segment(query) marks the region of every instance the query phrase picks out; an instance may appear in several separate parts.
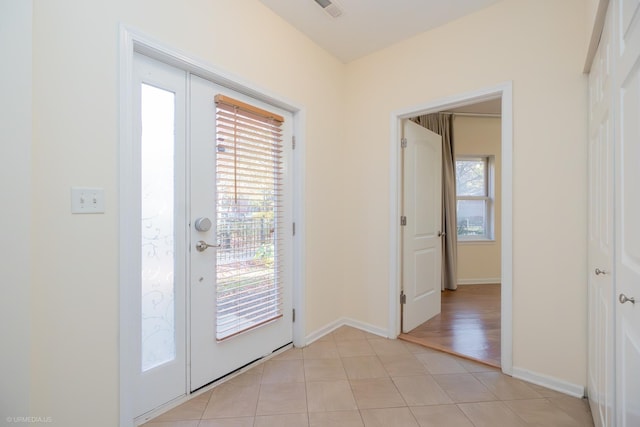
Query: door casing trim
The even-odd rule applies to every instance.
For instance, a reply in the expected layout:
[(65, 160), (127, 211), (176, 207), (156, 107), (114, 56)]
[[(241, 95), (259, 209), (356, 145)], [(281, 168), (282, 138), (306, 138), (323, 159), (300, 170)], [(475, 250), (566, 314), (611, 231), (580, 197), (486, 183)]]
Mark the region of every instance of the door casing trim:
[[(138, 321), (134, 317), (135, 310), (132, 306), (134, 287), (128, 286), (135, 274), (129, 260), (136, 256), (136, 249), (127, 244), (127, 238), (135, 229), (131, 218), (133, 190), (129, 184), (137, 169), (130, 150), (134, 142), (133, 101), (131, 94), (133, 90), (133, 59), (135, 51), (177, 68), (184, 70), (241, 93), (281, 108), (291, 113), (293, 117), (293, 134), (296, 138), (296, 146), (293, 152), (293, 219), (296, 224), (296, 234), (293, 240), (293, 307), (296, 311), (296, 320), (293, 324), (293, 344), (302, 347), (305, 343), (305, 228), (304, 195), (305, 177), (304, 173), (306, 109), (302, 106), (262, 88), (253, 83), (220, 69), (211, 64), (192, 55), (174, 48), (122, 23), (119, 29), (119, 166), (118, 176), (119, 226), (118, 238), (119, 274), (119, 408), (119, 426), (135, 426), (134, 401), (135, 397), (133, 381), (136, 364), (128, 350), (132, 342), (131, 325)], [(187, 345), (187, 366), (189, 358)]]
[(513, 98), (512, 80), (497, 85), (430, 101), (425, 103), (393, 111), (390, 117), (390, 142), (389, 146), (390, 186), (390, 208), (389, 217), (390, 243), (389, 298), (388, 338), (396, 338), (400, 333), (400, 320), (399, 298), (401, 286), (400, 280), (401, 253), (400, 230), (401, 200), (401, 175), (400, 154), (401, 120), (419, 115), (428, 114), (501, 97), (502, 107), (501, 130), (502, 183), (501, 195), (502, 199), (501, 222), (502, 229), (501, 248), (501, 368), (505, 374), (512, 375), (513, 367), (513, 319), (512, 306), (513, 284)]

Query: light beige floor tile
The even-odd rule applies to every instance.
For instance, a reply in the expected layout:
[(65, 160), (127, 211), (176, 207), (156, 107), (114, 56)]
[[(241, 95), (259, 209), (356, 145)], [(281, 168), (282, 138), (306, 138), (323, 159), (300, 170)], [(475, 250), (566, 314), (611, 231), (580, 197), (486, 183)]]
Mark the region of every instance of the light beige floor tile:
[(207, 392), (193, 398), (186, 402), (152, 420), (154, 422), (184, 420), (199, 420), (202, 416), (211, 395), (211, 392)]
[(384, 368), (390, 376), (410, 376), (427, 374), (426, 367), (421, 363), (418, 360), (413, 354), (402, 354), (400, 355), (384, 355), (378, 356)]
[(580, 426), (590, 427), (594, 426), (593, 419), (587, 399), (576, 398), (565, 395), (547, 398), (550, 402), (558, 407), (578, 422)]
[(561, 409), (550, 402), (546, 399), (532, 399), (508, 401), (504, 402), (510, 409), (526, 422), (528, 426), (537, 427), (545, 427), (549, 426), (560, 427), (583, 427), (584, 425), (571, 417)]
[(377, 356), (360, 356), (356, 357), (346, 357), (342, 359), (345, 370), (349, 379), (385, 378), (389, 377), (382, 364)]
[(255, 419), (254, 427), (309, 427), (308, 418), (306, 413), (300, 414), (290, 414), (267, 416), (257, 416)]
[(258, 370), (252, 369), (228, 380), (225, 384), (228, 383), (239, 385), (257, 385), (261, 384), (263, 367), (261, 366), (262, 369)]
[(327, 341), (331, 342), (335, 342), (335, 340), (332, 333), (327, 333), (316, 340), (313, 342), (327, 342)]
[(418, 360), (423, 363), (429, 373), (434, 374), (442, 374), (465, 373), (469, 372), (458, 362), (458, 359), (453, 356), (443, 353), (439, 353), (420, 353), (415, 355)]
[(467, 371), (471, 373), (482, 372), (499, 372), (501, 371), (497, 368), (481, 363), (469, 360), (459, 359), (458, 361)]
[(313, 343), (308, 346), (303, 348), (303, 355), (304, 359), (319, 359), (336, 358), (340, 358), (339, 353), (335, 342), (333, 341), (317, 341)]
[(502, 402), (496, 401), (492, 402), (484, 402), (459, 404), (458, 406), (472, 422), (475, 427), (526, 427), (524, 421), (520, 418)]
[(359, 411), (355, 410), (355, 411), (322, 412), (313, 413), (309, 413), (309, 423), (310, 427), (363, 427), (364, 425)]
[(362, 410), (361, 412), (365, 427), (420, 427), (409, 409), (410, 408), (403, 408), (371, 409)]
[(527, 385), (539, 394), (544, 397), (552, 398), (557, 397), (563, 397), (567, 396), (566, 394), (544, 387), (531, 383), (527, 383)]
[(351, 380), (351, 387), (358, 407), (359, 409), (397, 407), (406, 406), (406, 404), (392, 381), (388, 378), (382, 379), (369, 379)]
[(414, 354), (423, 353), (436, 353), (438, 352), (432, 349), (421, 345), (406, 341), (402, 340), (405, 346), (410, 352)]
[(261, 384), (256, 415), (292, 414), (295, 413), (307, 413), (306, 392), (306, 388), (304, 383), (280, 383), (276, 384)]
[(373, 348), (376, 354), (380, 356), (399, 355), (405, 355), (410, 354), (410, 352), (402, 341), (395, 339), (386, 339), (383, 338), (379, 339), (375, 339), (369, 340), (369, 342)]
[(432, 406), (427, 406), (411, 407), (410, 409), (421, 427), (473, 427), (473, 425), (463, 412), (455, 405), (434, 405)]
[(456, 374), (434, 375), (433, 377), (435, 380), (454, 402), (477, 402), (497, 400), (497, 397), (492, 393), (470, 373), (464, 374)]
[(331, 334), (336, 342), (341, 341), (362, 340), (366, 340), (366, 333), (356, 328), (348, 326), (343, 326), (333, 331)]
[(374, 351), (369, 343), (370, 341), (362, 339), (364, 340), (340, 341), (336, 342), (339, 353), (341, 357), (364, 356), (375, 355)]
[(346, 380), (339, 380), (335, 381), (329, 381), (307, 382), (307, 403), (309, 412), (324, 412), (348, 410), (353, 410), (358, 409), (351, 388), (350, 383)]
[(303, 358), (302, 349), (303, 348), (291, 348), (274, 357), (272, 360), (284, 360), (301, 359)]
[(169, 421), (151, 422), (143, 424), (142, 427), (198, 427), (199, 420), (190, 420), (188, 421)]
[(199, 427), (253, 427), (254, 423), (254, 417), (243, 417), (241, 418), (230, 418), (214, 419), (202, 420), (198, 426)]
[(392, 378), (393, 381), (406, 403), (410, 406), (448, 404), (453, 402), (431, 376), (425, 375), (419, 375), (408, 377), (398, 377)]
[(304, 370), (303, 360), (270, 360), (265, 363), (264, 371), (262, 375), (262, 384), (284, 383), (303, 382), (305, 381)]
[(341, 359), (310, 359), (304, 361), (305, 381), (330, 380), (338, 380), (347, 378)]
[(259, 395), (260, 385), (244, 385), (232, 383), (226, 383), (214, 388), (208, 404), (202, 416), (205, 419), (235, 417), (243, 417), (254, 416)]
[(532, 399), (538, 399), (544, 397), (528, 386), (526, 382), (510, 377), (499, 372), (483, 372), (472, 374), (480, 381), (495, 395), (501, 400)]

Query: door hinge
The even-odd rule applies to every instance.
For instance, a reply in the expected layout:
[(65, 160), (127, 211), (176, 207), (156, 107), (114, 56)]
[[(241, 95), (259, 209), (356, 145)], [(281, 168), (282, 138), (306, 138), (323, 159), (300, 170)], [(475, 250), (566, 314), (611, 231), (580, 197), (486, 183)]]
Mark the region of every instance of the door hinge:
[(295, 149), (296, 147), (296, 139), (295, 135), (292, 135), (292, 149)]
[(292, 233), (294, 237), (296, 233), (296, 224), (294, 221), (292, 224)]
[(408, 143), (407, 138), (401, 138), (401, 148), (406, 148)]
[(296, 313), (295, 309), (292, 309), (292, 322), (295, 322), (296, 318)]
[(402, 292), (401, 290), (400, 297), (400, 304), (406, 304), (406, 295), (403, 290)]
[(406, 226), (407, 224), (407, 217), (405, 216), (401, 216), (400, 221), (400, 225), (402, 226)]

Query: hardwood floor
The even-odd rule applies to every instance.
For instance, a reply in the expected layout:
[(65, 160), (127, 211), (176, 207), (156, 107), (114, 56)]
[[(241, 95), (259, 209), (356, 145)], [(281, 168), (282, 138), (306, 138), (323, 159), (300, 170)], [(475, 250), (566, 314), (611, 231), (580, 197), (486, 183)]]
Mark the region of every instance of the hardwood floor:
[(496, 367), (500, 367), (500, 337), (501, 319), (500, 294), (501, 286), (497, 284), (460, 285), (456, 291), (445, 290), (442, 294), (441, 313), (408, 333), (400, 335), (400, 339), (420, 344), (424, 346), (478, 361)]

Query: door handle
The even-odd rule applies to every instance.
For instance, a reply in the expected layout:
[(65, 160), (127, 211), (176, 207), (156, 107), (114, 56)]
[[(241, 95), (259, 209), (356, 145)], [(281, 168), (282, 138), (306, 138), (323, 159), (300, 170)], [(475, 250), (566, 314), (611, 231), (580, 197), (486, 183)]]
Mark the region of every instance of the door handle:
[(202, 252), (206, 250), (208, 248), (219, 248), (220, 246), (219, 244), (215, 245), (213, 245), (209, 244), (202, 240), (201, 240), (197, 242), (195, 246), (198, 252)]
[(604, 270), (601, 270), (598, 268), (595, 269), (595, 274), (598, 275), (604, 275), (608, 273)]
[(446, 236), (446, 232), (442, 232), (440, 230), (438, 233), (438, 237), (442, 237)]
[(618, 299), (621, 304), (623, 304), (627, 302), (632, 302), (630, 303), (635, 304), (635, 298), (633, 297), (628, 297), (624, 294), (621, 293)]

